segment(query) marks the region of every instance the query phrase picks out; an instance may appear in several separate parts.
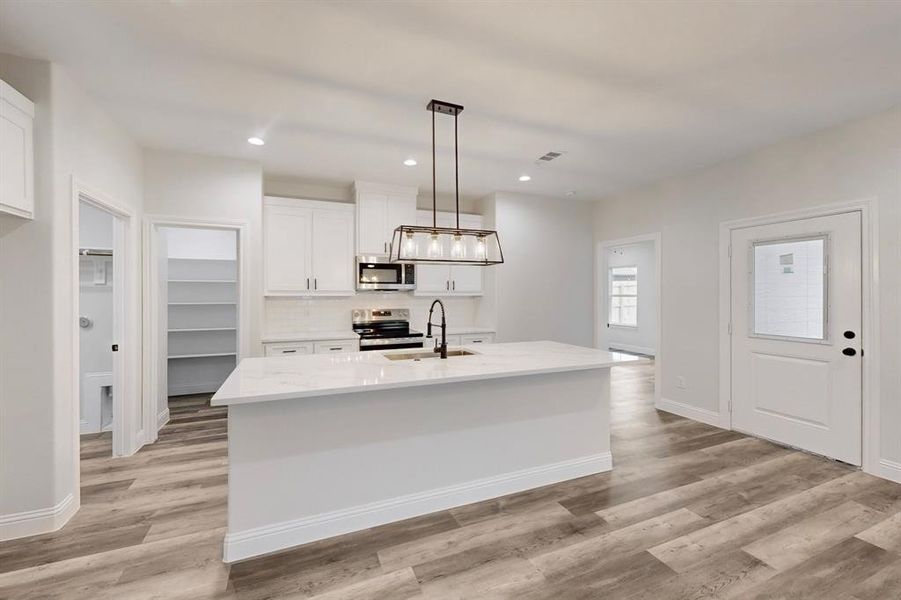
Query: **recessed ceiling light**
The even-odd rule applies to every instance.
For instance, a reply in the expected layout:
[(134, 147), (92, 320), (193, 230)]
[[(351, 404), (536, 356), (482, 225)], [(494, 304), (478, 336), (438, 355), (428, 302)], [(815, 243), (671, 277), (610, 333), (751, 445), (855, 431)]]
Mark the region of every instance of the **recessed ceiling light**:
[(247, 139), (247, 142), (251, 144), (252, 145), (258, 146), (262, 146), (266, 143), (265, 142), (264, 140), (258, 137), (251, 137)]
[(415, 166), (418, 164), (416, 160), (412, 158), (409, 158), (405, 160), (404, 159), (403, 164), (406, 166)]
[(521, 182), (526, 182), (531, 180), (531, 177), (528, 175), (524, 174), (520, 176), (519, 176), (518, 180)]
[(573, 196), (576, 194), (576, 190), (567, 190), (565, 193), (566, 196)]

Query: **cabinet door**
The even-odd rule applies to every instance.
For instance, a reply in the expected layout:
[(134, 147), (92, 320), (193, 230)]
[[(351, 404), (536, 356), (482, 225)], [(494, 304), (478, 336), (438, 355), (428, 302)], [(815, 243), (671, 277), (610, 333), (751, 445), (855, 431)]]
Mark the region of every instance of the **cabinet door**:
[[(467, 265), (455, 265), (450, 268), (451, 291), (456, 294), (467, 295), (481, 295), (483, 287), (482, 280), (484, 267)], [(482, 217), (473, 215), (460, 215), (460, 227), (466, 229), (482, 229)], [(474, 257), (476, 252), (475, 240), (467, 238), (467, 256)]]
[(386, 230), (386, 240), (390, 244), (392, 240), (394, 231), (399, 225), (411, 225), (416, 223), (417, 216), (415, 196), (401, 195), (389, 195), (387, 205)]
[[(450, 270), (448, 265), (433, 265), (422, 263), (416, 264), (416, 294), (425, 294), (448, 295), (450, 286)], [(416, 211), (416, 225), (430, 226), (433, 224), (431, 211)], [(438, 226), (445, 226), (441, 212), (438, 216)]]
[[(32, 117), (13, 105), (11, 100), (0, 94), (0, 174), (0, 210), (22, 217), (32, 218), (34, 206), (33, 141), (33, 121)], [(3, 91), (6, 92), (7, 88), (3, 86)]]
[(482, 279), (484, 267), (468, 265), (452, 265), (450, 269), (451, 292), (463, 295), (478, 295), (482, 294)]
[[(460, 346), (462, 342), (461, 335), (449, 335), (445, 337), (448, 346)], [(440, 328), (437, 333), (436, 338), (440, 340)], [(433, 335), (435, 332), (433, 328)]]
[(357, 254), (388, 254), (388, 239), (387, 235), (388, 225), (388, 194), (366, 192), (357, 195)]
[(306, 208), (275, 206), (264, 206), (264, 244), (265, 286), (267, 294), (293, 294), (304, 295), (310, 293), (312, 289), (311, 257), (312, 243), (312, 210)]
[(354, 289), (353, 280), (354, 259), (353, 252), (353, 213), (349, 211), (327, 210), (313, 210), (312, 261), (313, 292), (322, 294), (333, 293), (352, 293)]

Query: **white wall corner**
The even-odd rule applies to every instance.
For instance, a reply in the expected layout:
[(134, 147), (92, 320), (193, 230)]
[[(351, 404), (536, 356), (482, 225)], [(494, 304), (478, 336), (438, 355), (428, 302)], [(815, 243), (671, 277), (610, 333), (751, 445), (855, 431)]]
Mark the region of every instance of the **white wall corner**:
[(727, 419), (727, 415), (722, 415), (719, 412), (697, 407), (681, 402), (661, 397), (655, 404), (655, 408), (667, 412), (693, 420), (724, 429), (730, 429)]
[(53, 532), (62, 528), (77, 511), (79, 507), (79, 501), (70, 493), (64, 499), (54, 506), (46, 508), (9, 514), (0, 516), (0, 541), (4, 541)]

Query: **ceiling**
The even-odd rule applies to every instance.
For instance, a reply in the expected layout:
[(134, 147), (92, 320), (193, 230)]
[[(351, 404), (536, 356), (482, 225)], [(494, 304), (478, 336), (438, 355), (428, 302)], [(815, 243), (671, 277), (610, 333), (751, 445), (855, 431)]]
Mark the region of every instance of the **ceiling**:
[[(260, 160), (267, 174), (346, 183), (361, 179), (431, 186), (429, 99), (437, 98), (466, 105), (460, 119), (461, 190), (468, 197), (505, 189), (560, 197), (574, 189), (574, 197), (591, 199), (718, 162), (760, 146), (901, 104), (901, 2), (204, 2), (197, 0), (106, 2), (55, 2), (4, 0), (0, 4), (0, 51), (60, 62), (142, 145)], [(453, 186), (452, 118), (439, 116), (438, 186), (445, 191)], [(551, 163), (535, 165), (536, 159), (550, 150), (564, 153)], [(267, 140), (264, 147), (250, 146), (245, 140), (255, 134)], [(410, 155), (420, 161), (416, 168), (401, 165)], [(525, 184), (516, 179), (524, 172), (533, 178)]]

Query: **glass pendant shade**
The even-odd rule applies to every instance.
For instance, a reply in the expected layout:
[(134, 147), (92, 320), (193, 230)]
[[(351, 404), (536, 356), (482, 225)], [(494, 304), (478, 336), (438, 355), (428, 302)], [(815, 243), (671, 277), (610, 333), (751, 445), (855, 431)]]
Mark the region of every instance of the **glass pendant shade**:
[(503, 263), (503, 255), (496, 231), (407, 225), (396, 227), (392, 237), (390, 257), (390, 262), (487, 265)]
[[(504, 263), (497, 230), (459, 229), (460, 211), (458, 139), (457, 123), (459, 114), (463, 111), (464, 106), (432, 99), (426, 107), (432, 115), (432, 226), (414, 225), (401, 225), (393, 231), (389, 262), (412, 263), (464, 264), (483, 266)], [(454, 158), (456, 214), (456, 228), (437, 226), (437, 208), (435, 118), (436, 113), (454, 116)]]

